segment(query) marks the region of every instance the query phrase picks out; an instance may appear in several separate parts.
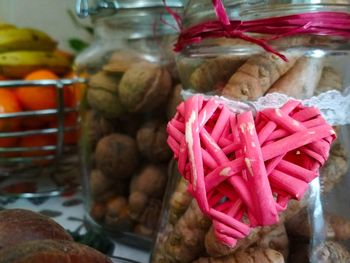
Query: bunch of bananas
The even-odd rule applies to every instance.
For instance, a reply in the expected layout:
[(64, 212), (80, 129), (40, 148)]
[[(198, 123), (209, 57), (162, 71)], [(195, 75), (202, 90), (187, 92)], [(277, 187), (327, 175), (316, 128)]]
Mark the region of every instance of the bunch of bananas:
[(27, 28), (18, 28), (12, 25), (0, 21), (0, 75), (10, 78), (15, 78), (19, 79), (31, 72), (40, 69), (48, 69), (57, 74), (60, 75), (64, 74), (70, 70), (71, 66), (71, 58), (57, 51), (57, 44), (50, 36), (43, 32), (38, 30)]

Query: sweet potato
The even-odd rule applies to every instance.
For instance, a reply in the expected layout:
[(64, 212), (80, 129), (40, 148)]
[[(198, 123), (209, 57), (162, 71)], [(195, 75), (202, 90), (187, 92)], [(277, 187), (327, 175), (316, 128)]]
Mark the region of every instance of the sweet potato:
[(245, 251), (241, 251), (231, 255), (219, 258), (201, 258), (195, 261), (192, 262), (194, 263), (283, 263), (285, 262), (282, 254), (275, 250), (271, 249), (256, 248), (252, 248)]
[(323, 60), (320, 58), (315, 58), (301, 57), (290, 70), (274, 83), (272, 87), (268, 91), (268, 93), (276, 92), (285, 94), (292, 97), (300, 99), (308, 98), (312, 96), (318, 84), (320, 79), (323, 66)]
[(193, 200), (183, 216), (179, 220), (173, 229), (165, 239), (162, 245), (164, 247), (156, 252), (160, 253), (155, 255), (153, 262), (185, 263), (190, 262), (199, 257), (204, 250), (204, 237), (206, 232), (210, 225), (210, 220), (202, 214), (195, 200)]
[(317, 88), (315, 92), (315, 96), (323, 92), (333, 89), (337, 90), (341, 90), (343, 86), (343, 83), (342, 78), (338, 72), (333, 68), (329, 66), (325, 66), (322, 71), (321, 77)]
[(342, 245), (339, 243), (331, 241), (328, 241), (318, 247), (313, 251), (311, 260), (312, 262), (323, 263), (349, 263), (350, 261), (350, 254), (348, 250)]
[[(326, 237), (330, 239), (341, 240), (350, 240), (350, 221), (344, 218), (330, 213), (326, 213), (324, 219), (325, 225), (325, 229)], [(290, 235), (300, 238), (299, 239), (303, 238), (309, 240), (312, 235), (312, 231), (308, 217), (308, 213), (307, 209), (303, 209), (296, 215), (286, 222), (286, 226), (289, 234)]]
[(182, 215), (183, 215), (190, 204), (192, 200), (192, 197), (187, 190), (188, 186), (188, 185), (187, 181), (183, 178), (181, 177), (176, 187), (176, 189), (170, 200), (169, 217), (169, 221), (171, 224), (175, 224)]
[[(210, 256), (215, 257), (220, 257), (229, 255), (234, 253), (237, 251), (243, 251), (255, 244), (260, 240), (263, 236), (279, 227), (279, 224), (263, 227), (257, 227), (251, 230), (250, 234), (246, 237), (244, 239), (238, 240), (237, 244), (233, 248), (218, 242), (215, 236), (214, 231), (212, 227), (210, 229), (207, 233), (205, 237), (205, 245), (206, 251)], [(283, 219), (280, 220), (283, 221)]]
[(263, 227), (263, 232), (261, 237), (257, 242), (256, 246), (260, 248), (267, 249), (272, 249), (280, 252), (283, 256), (286, 261), (288, 259), (289, 251), (289, 240), (287, 234), (286, 229), (283, 223), (279, 223), (273, 230), (269, 231), (264, 231)]
[(330, 191), (341, 179), (345, 175), (347, 171), (349, 166), (348, 159), (348, 154), (343, 146), (338, 139), (332, 146), (329, 158), (326, 163), (321, 169), (320, 174), (320, 179), (322, 191), (326, 193)]
[(234, 72), (245, 62), (246, 58), (242, 56), (223, 55), (206, 61), (200, 66), (191, 74), (190, 81), (190, 87), (199, 92), (206, 92), (211, 91), (218, 90), (222, 89)]
[(288, 62), (283, 61), (281, 58), (269, 53), (265, 53), (263, 54), (253, 55), (233, 74), (223, 89), (222, 95), (239, 100), (254, 100), (266, 93), (267, 90), (283, 75), (291, 68), (292, 68), (299, 57), (299, 55), (293, 53), (285, 54), (288, 58)]

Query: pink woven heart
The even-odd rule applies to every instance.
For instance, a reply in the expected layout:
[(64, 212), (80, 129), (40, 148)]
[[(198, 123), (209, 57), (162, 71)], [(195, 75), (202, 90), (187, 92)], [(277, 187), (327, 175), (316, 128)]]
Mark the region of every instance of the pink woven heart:
[(331, 126), (325, 121), (316, 107), (303, 107), (299, 101), (291, 100), (279, 109), (268, 109), (258, 112), (254, 118), (251, 111), (236, 114), (216, 99), (205, 99), (197, 94), (179, 105), (175, 116), (168, 124), (168, 143), (174, 153), (175, 158), (178, 162), (178, 168), (183, 177), (189, 181), (189, 190), (196, 199), (202, 212), (212, 219), (216, 237), (223, 243), (233, 247), (238, 240), (248, 235), (252, 227), (270, 225), (278, 222), (278, 213), (285, 210), (290, 199), (301, 199), (307, 189), (309, 184), (318, 174), (319, 169), (328, 158), (330, 145), (335, 138), (335, 133)]

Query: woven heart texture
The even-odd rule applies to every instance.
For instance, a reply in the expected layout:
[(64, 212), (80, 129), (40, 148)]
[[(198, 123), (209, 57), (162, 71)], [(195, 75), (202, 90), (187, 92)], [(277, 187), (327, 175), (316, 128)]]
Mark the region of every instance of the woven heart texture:
[(237, 240), (246, 237), (253, 227), (271, 225), (278, 222), (278, 214), (285, 210), (290, 199), (301, 199), (308, 188), (310, 182), (319, 175), (319, 169), (328, 159), (331, 144), (336, 138), (334, 130), (323, 118), (316, 107), (304, 107), (299, 101), (291, 100), (278, 109), (266, 109), (255, 113), (248, 111), (238, 113), (215, 97), (207, 99), (200, 95), (195, 95), (179, 105), (175, 116), (168, 124), (168, 143), (171, 148), (178, 163), (179, 172), (189, 183), (189, 191), (197, 201), (202, 212), (212, 220), (216, 237), (220, 242), (232, 247), (236, 244)]

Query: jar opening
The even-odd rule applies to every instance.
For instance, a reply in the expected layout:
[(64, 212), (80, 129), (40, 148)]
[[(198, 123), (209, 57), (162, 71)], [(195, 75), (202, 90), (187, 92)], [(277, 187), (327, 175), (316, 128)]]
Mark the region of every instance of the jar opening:
[[(86, 17), (90, 15), (94, 17), (106, 17), (114, 14), (120, 11), (125, 10), (134, 10), (152, 8), (160, 8), (160, 7), (164, 8), (163, 0), (138, 0), (136, 1), (124, 0), (76, 0), (76, 11), (79, 17)], [(178, 0), (168, 0), (166, 5), (172, 8), (179, 8), (183, 7), (182, 1)]]
[(341, 12), (350, 12), (350, 5), (348, 1), (335, 1), (336, 3), (324, 1), (297, 1), (293, 2), (285, 1), (272, 1), (272, 0), (262, 5), (260, 0), (256, 4), (252, 3), (251, 5), (241, 9), (240, 14), (243, 20), (247, 20), (261, 18), (294, 14), (312, 12), (320, 12), (324, 11)]
[(171, 35), (177, 33), (178, 30), (175, 22), (171, 15), (165, 12), (164, 8), (160, 8), (156, 9), (134, 10), (124, 10), (110, 17), (100, 17), (95, 19), (94, 22), (96, 25), (96, 33), (103, 38), (120, 38), (123, 34), (129, 39), (135, 39), (147, 37), (154, 37), (158, 35)]

